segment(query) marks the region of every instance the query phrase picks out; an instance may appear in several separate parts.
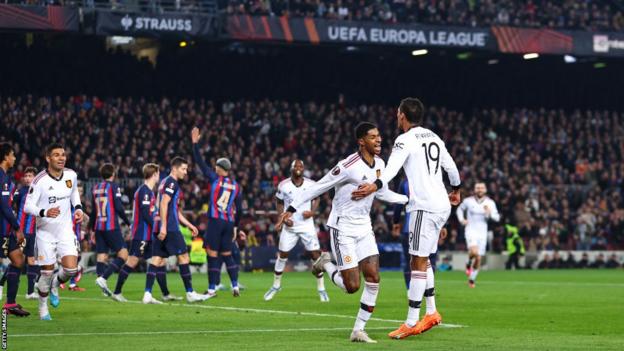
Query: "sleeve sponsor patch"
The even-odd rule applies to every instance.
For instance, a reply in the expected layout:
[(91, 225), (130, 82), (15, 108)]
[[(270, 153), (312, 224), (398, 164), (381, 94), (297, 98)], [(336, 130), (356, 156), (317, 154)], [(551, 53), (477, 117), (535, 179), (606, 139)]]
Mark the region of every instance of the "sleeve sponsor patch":
[(174, 189), (173, 191), (172, 187), (168, 187), (170, 188), (166, 188), (165, 191), (165, 192), (173, 194), (174, 193)]
[(331, 172), (331, 174), (335, 176), (339, 175), (341, 171), (339, 166), (336, 166)]

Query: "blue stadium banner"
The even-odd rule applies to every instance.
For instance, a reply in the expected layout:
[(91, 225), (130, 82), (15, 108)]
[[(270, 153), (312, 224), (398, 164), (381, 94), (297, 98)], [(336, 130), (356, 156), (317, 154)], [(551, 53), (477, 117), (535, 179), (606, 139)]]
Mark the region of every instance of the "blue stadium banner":
[(252, 41), (266, 41), (287, 43), (312, 44), (372, 45), (476, 49), (506, 53), (574, 54), (580, 56), (624, 56), (624, 33), (602, 33), (541, 28), (526, 28), (506, 26), (494, 26), (483, 28), (478, 28), (408, 24), (398, 24), (371, 22), (329, 20), (312, 18), (297, 18), (262, 16), (233, 15), (226, 18), (224, 31), (225, 37), (229, 39)]
[(5, 30), (51, 31), (78, 31), (80, 24), (79, 13), (77, 9), (73, 8), (57, 6), (38, 6), (20, 5), (0, 4), (0, 29)]
[(215, 20), (214, 16), (203, 14), (157, 14), (135, 13), (115, 11), (98, 10), (96, 17), (96, 28), (95, 33), (99, 35), (114, 35), (155, 37), (168, 36), (193, 37), (210, 37), (216, 35)]
[(448, 27), (419, 25), (387, 24), (374, 22), (342, 21), (306, 18), (294, 18), (238, 15), (228, 17), (225, 30), (230, 38), (243, 40), (268, 41), (279, 41), (318, 44), (333, 43), (375, 45), (392, 45), (428, 47), (432, 46), (466, 48), (488, 49), (495, 50), (497, 45), (489, 28)]
[(575, 37), (574, 53), (580, 55), (607, 56), (624, 56), (624, 33), (613, 32), (603, 33), (579, 32)]

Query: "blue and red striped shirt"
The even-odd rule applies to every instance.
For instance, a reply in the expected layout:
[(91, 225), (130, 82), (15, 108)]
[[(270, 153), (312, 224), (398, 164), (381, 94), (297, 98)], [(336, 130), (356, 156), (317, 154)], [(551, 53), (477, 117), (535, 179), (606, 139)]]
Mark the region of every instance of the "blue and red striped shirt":
[(105, 181), (95, 185), (92, 190), (92, 204), (95, 212), (90, 221), (94, 221), (94, 230), (99, 231), (110, 231), (119, 229), (119, 219), (122, 219), (125, 224), (129, 226), (129, 220), (125, 214), (121, 200), (122, 194), (118, 185), (112, 182)]
[(194, 144), (193, 149), (194, 157), (204, 175), (209, 180), (210, 193), (208, 215), (211, 218), (221, 219), (226, 221), (233, 222), (237, 225), (239, 224), (242, 209), (241, 202), (242, 197), (240, 185), (234, 180), (229, 177), (220, 176), (206, 164), (201, 155), (198, 146)]
[(15, 228), (19, 228), (19, 224), (12, 209), (13, 197), (16, 188), (9, 177), (1, 167), (0, 170), (0, 237), (7, 237)]
[(14, 199), (18, 206), (17, 217), (19, 224), (20, 229), (22, 230), (25, 235), (34, 235), (36, 232), (36, 220), (35, 216), (27, 214), (24, 210), (25, 203), (28, 192), (29, 192), (30, 186), (22, 186), (19, 190), (15, 192)]
[(236, 218), (235, 209), (236, 204), (234, 203), (240, 194), (240, 187), (236, 181), (228, 177), (220, 176), (210, 183), (210, 200), (208, 213), (210, 218), (216, 218), (225, 220), (231, 222), (235, 222)]
[[(167, 220), (167, 233), (180, 232), (180, 225), (178, 212), (179, 210), (179, 203), (182, 197), (182, 193), (177, 180), (171, 176), (168, 176), (162, 180), (159, 186), (158, 193), (158, 204), (159, 217), (161, 217), (160, 212), (160, 202), (165, 195), (170, 196), (171, 200), (168, 205)], [(154, 232), (159, 232), (161, 222), (159, 219), (156, 223)]]
[(132, 235), (133, 240), (147, 241), (151, 241), (154, 227), (155, 205), (155, 197), (153, 192), (146, 184), (142, 184), (137, 190), (134, 195), (133, 210)]

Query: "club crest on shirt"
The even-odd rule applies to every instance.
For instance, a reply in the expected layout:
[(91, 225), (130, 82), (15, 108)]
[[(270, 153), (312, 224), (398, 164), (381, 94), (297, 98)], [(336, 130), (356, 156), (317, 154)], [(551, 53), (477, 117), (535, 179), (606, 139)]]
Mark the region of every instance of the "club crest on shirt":
[(346, 264), (351, 263), (352, 259), (350, 255), (349, 257), (348, 255), (344, 257), (344, 260)]
[(380, 168), (379, 170), (378, 168), (376, 171), (376, 177), (379, 178), (380, 178), (381, 172)]
[(337, 166), (332, 170), (331, 174), (335, 176), (338, 176), (336, 175), (340, 174), (340, 168), (341, 167)]
[(65, 183), (68, 189), (69, 188), (71, 189), (73, 184), (72, 181), (73, 180), (66, 180)]

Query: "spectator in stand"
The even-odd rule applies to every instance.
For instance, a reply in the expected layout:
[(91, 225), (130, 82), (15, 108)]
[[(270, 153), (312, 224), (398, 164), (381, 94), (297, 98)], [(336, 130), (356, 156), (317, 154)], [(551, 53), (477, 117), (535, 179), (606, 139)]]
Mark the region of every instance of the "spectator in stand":
[(550, 267), (551, 261), (551, 259), (549, 254), (544, 254), (543, 260), (538, 264), (538, 269), (548, 269), (552, 267)]
[(606, 262), (605, 264), (604, 254), (602, 253), (600, 253), (595, 259), (593, 263), (592, 263), (590, 267), (593, 268), (605, 268)]
[(568, 252), (568, 255), (566, 260), (565, 263), (566, 268), (571, 268), (569, 269), (576, 268), (578, 264), (576, 261), (572, 252)]
[(488, 27), (492, 25), (503, 25), (527, 27), (538, 27), (574, 29), (590, 31), (605, 30), (620, 30), (624, 28), (624, 17), (621, 11), (612, 9), (612, 4), (607, 0), (581, 2), (570, 0), (559, 1), (549, 0), (533, 0), (523, 1), (517, 0), (481, 1), (459, 0), (390, 0), (368, 1), (338, 0), (228, 0), (226, 5), (220, 6), (226, 14), (243, 14), (300, 17), (313, 17), (344, 20), (369, 21), (392, 23), (415, 23), (477, 27)]
[(620, 264), (615, 253), (614, 253), (610, 255), (609, 259), (606, 264), (606, 268), (619, 268), (620, 266)]
[(589, 261), (589, 257), (587, 253), (585, 251), (582, 255), (581, 260), (580, 259), (577, 265), (577, 268), (590, 268)]
[(558, 251), (556, 251), (553, 253), (553, 257), (549, 264), (549, 267), (547, 268), (553, 269), (557, 269), (566, 268), (565, 265), (565, 264), (560, 255)]
[[(358, 121), (369, 120), (378, 124), (382, 135), (382, 157), (386, 158), (392, 147), (394, 127), (386, 116), (395, 114), (396, 106), (370, 105), (351, 105), (341, 100), (337, 103), (310, 101), (237, 100), (218, 103), (205, 99), (163, 98), (157, 99), (122, 97), (105, 98), (83, 95), (69, 97), (25, 95), (0, 97), (0, 115), (8, 128), (0, 130), (0, 141), (10, 141), (15, 145), (18, 158), (15, 175), (17, 182), (26, 166), (42, 167), (41, 150), (50, 139), (66, 143), (69, 152), (68, 165), (75, 169), (88, 188), (102, 162), (112, 162), (117, 166), (124, 196), (130, 198), (140, 182), (140, 169), (145, 162), (170, 163), (172, 149), (190, 155), (190, 148), (183, 141), (192, 125), (204, 126), (207, 132), (202, 151), (211, 165), (220, 154), (232, 155), (233, 177), (247, 190), (244, 194), (242, 227), (252, 229), (258, 245), (275, 245), (271, 205), (275, 186), (288, 175), (289, 159), (302, 158), (308, 166), (306, 177), (318, 179), (332, 167), (340, 156), (353, 151), (346, 138)], [(480, 179), (488, 184), (490, 197), (499, 204), (503, 218), (515, 218), (526, 250), (624, 249), (624, 143), (624, 115), (618, 112), (602, 111), (570, 111), (539, 109), (477, 109), (470, 111), (455, 111), (444, 107), (428, 106), (427, 116), (431, 129), (444, 136), (450, 153), (455, 155), (463, 179)], [(185, 206), (198, 214), (198, 224), (207, 222), (202, 210), (207, 203), (208, 185), (192, 172), (183, 184)], [(390, 219), (389, 209), (380, 203), (373, 208), (373, 224), (379, 240), (394, 240), (388, 235)], [(465, 245), (463, 231), (452, 219), (449, 224), (449, 236), (440, 250), (460, 249)], [(332, 199), (326, 194), (321, 199), (317, 224), (324, 223)], [(493, 250), (504, 250), (503, 229), (493, 225)]]

